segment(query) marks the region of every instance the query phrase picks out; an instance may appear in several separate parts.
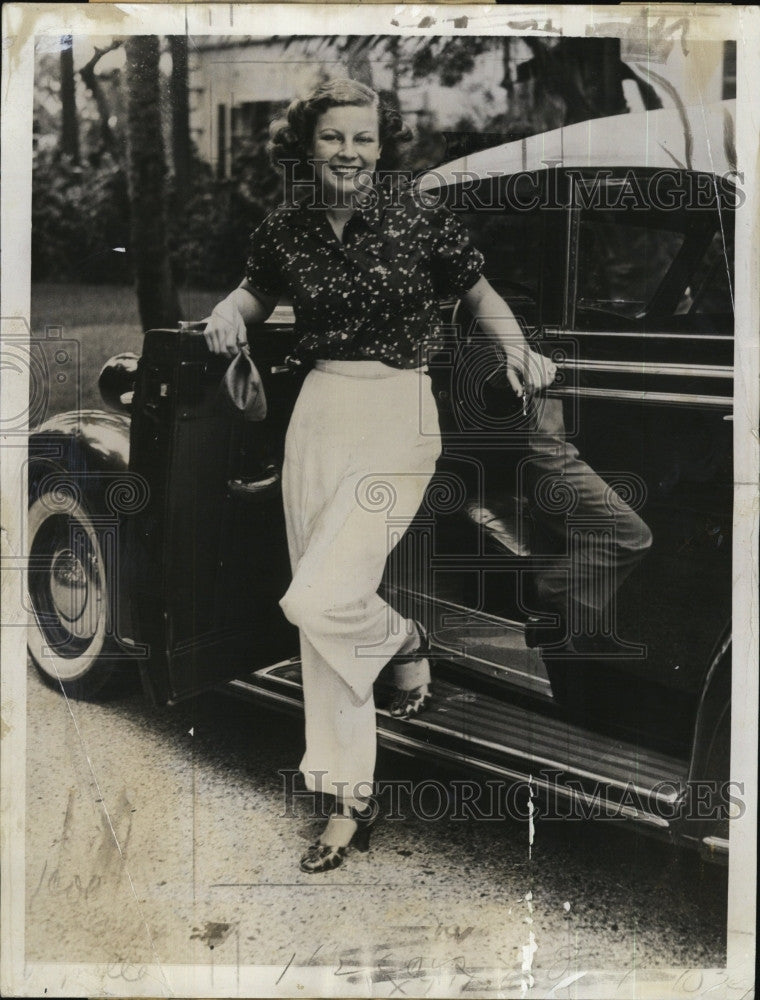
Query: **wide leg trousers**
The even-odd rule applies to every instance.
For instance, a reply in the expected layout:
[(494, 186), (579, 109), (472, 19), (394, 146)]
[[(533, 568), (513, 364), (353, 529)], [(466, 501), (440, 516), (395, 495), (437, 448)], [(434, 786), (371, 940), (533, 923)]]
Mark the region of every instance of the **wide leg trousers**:
[(441, 450), (438, 418), (429, 378), (420, 370), (396, 370), (379, 362), (320, 361), (307, 377), (296, 404), (287, 433), (283, 471), (283, 498), (293, 581), (280, 602), (287, 619), (299, 627), (305, 712), (306, 748), (300, 767), (308, 789), (341, 796), (348, 804), (359, 803), (371, 794), (376, 754), (376, 729), (373, 684), (381, 669), (414, 631), (413, 623), (403, 618), (377, 594), (389, 553), (417, 513)]

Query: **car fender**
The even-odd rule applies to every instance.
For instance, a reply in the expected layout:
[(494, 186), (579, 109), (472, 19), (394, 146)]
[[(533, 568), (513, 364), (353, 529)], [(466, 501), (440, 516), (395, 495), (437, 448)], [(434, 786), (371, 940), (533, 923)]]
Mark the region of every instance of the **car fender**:
[[(112, 609), (119, 638), (130, 642), (133, 635), (132, 615), (126, 586), (122, 586), (128, 559), (128, 535), (123, 522), (149, 502), (149, 489), (143, 477), (129, 469), (130, 439), (130, 419), (128, 415), (92, 409), (55, 415), (34, 429), (29, 436), (27, 478), (27, 500), (30, 507), (42, 494), (49, 493), (54, 504), (64, 512), (70, 499), (77, 500), (93, 517), (110, 554), (109, 574), (111, 578), (110, 592), (115, 603)], [(105, 535), (110, 535), (111, 541), (106, 543)]]
[[(54, 416), (37, 427), (30, 433), (28, 451), (28, 500), (31, 505), (45, 486), (66, 484), (80, 493), (80, 498), (98, 508), (107, 507), (114, 514), (128, 513), (129, 496), (133, 491), (138, 499), (146, 490), (142, 478), (129, 471), (130, 439), (130, 419), (127, 414), (93, 410), (69, 411)], [(59, 478), (48, 480), (51, 475)]]
[(699, 699), (689, 770), (689, 781), (695, 781), (705, 777), (714, 777), (707, 774), (711, 737), (719, 715), (731, 700), (731, 628), (728, 624), (712, 652)]
[(130, 417), (126, 414), (91, 409), (65, 412), (54, 416), (37, 427), (30, 435), (30, 459), (49, 458), (74, 472), (79, 463), (74, 462), (74, 468), (69, 464), (78, 457), (86, 460), (87, 468), (92, 470), (122, 472), (128, 470), (130, 443)]
[(684, 839), (693, 843), (714, 859), (726, 860), (728, 851), (728, 817), (743, 793), (740, 787), (731, 787), (729, 780), (731, 689), (731, 628), (729, 622), (713, 650), (699, 700), (685, 792), (683, 799), (679, 827)]

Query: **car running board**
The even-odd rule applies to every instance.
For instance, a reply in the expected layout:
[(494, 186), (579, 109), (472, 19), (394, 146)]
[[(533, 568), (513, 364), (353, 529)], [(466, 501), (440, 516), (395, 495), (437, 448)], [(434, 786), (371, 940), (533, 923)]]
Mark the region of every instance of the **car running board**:
[[(435, 700), (423, 716), (410, 720), (394, 719), (382, 707), (377, 710), (378, 741), (384, 747), (418, 758), (424, 757), (469, 773), (477, 772), (508, 785), (514, 782), (528, 782), (534, 794), (540, 794), (566, 817), (587, 818), (601, 816), (638, 821), (654, 833), (666, 834), (678, 811), (678, 803), (684, 793), (689, 762), (611, 737), (607, 737), (526, 707), (471, 690), (450, 681), (435, 680)], [(226, 688), (237, 695), (269, 703), (300, 714), (303, 709), (300, 660), (294, 659), (256, 671), (247, 678), (230, 681)]]

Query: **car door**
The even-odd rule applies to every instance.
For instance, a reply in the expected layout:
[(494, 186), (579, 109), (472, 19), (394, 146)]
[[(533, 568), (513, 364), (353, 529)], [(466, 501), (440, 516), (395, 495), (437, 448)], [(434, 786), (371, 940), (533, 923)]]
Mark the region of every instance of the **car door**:
[[(473, 240), (486, 254), (486, 274), (521, 321), (524, 331), (561, 365), (560, 376), (548, 395), (562, 402), (567, 439), (616, 494), (635, 507), (653, 532), (654, 544), (639, 568), (622, 583), (601, 626), (611, 633), (615, 653), (601, 666), (606, 677), (618, 673), (628, 691), (631, 675), (646, 678), (658, 698), (678, 689), (690, 705), (715, 642), (730, 617), (731, 417), (733, 338), (730, 205), (709, 197), (695, 207), (689, 200), (690, 191), (712, 189), (677, 171), (670, 190), (644, 171), (635, 199), (629, 197), (632, 172), (552, 170), (523, 177), (524, 192), (498, 177), (469, 188), (473, 207), (464, 215)], [(427, 574), (415, 590), (434, 596), (441, 609), (434, 617), (436, 638), (467, 661), (467, 668), (538, 690), (535, 663), (511, 633), (530, 607), (529, 578), (543, 554), (534, 529), (541, 515), (521, 501), (520, 469), (527, 469), (524, 425), (500, 407), (509, 394), (507, 385), (487, 387), (492, 368), (487, 338), (473, 339), (471, 319), (460, 309), (451, 336), (468, 343), (470, 363), (458, 368), (452, 352), (431, 364), (444, 437), (441, 486), (447, 510), (429, 512), (428, 557), (415, 560)], [(600, 527), (581, 523), (568, 511), (568, 538)], [(650, 189), (665, 197), (665, 207), (647, 199)], [(456, 191), (449, 191), (448, 204), (460, 204)], [(572, 545), (564, 555), (571, 573)]]
[[(419, 515), (390, 558), (386, 574), (386, 591), (405, 613), (427, 621), (437, 649), (460, 665), (470, 680), (475, 672), (498, 682), (515, 683), (538, 694), (549, 690), (537, 656), (525, 653), (521, 622), (525, 617), (525, 582), (530, 575), (528, 523), (518, 494), (516, 472), (525, 453), (527, 416), (507, 380), (501, 351), (461, 301), (444, 309), (445, 344), (427, 359), (442, 435), (442, 454)], [(544, 278), (547, 239), (556, 229), (561, 210), (543, 211), (544, 176), (536, 171), (513, 184), (510, 177), (489, 176), (476, 183), (454, 184), (440, 194), (442, 202), (461, 219), (473, 244), (485, 255), (484, 275), (508, 303), (526, 335), (535, 336), (541, 321), (542, 302), (547, 295)], [(398, 602), (403, 591), (410, 600)]]
[(652, 172), (608, 174), (602, 181), (591, 172), (575, 171), (565, 177), (568, 210), (567, 255), (563, 260), (564, 294), (555, 317), (545, 316), (543, 343), (562, 365), (563, 382), (550, 393), (562, 399), (568, 436), (584, 458), (643, 518), (654, 535), (651, 550), (615, 594), (610, 626), (620, 654), (609, 659), (609, 668), (687, 693), (698, 691), (714, 645), (730, 618), (731, 584), (733, 328), (732, 285), (733, 221), (730, 200), (718, 197), (713, 179), (674, 171), (667, 184), (654, 185)]
[(149, 646), (142, 670), (156, 702), (172, 701), (298, 653), (297, 634), (277, 605), (289, 582), (290, 573), (279, 479), (286, 426), (303, 377), (285, 359), (293, 343), (292, 311), (279, 308), (268, 323), (250, 332), (251, 353), (262, 379), (269, 408), (262, 422), (248, 422), (233, 408), (221, 385), (229, 359), (211, 355), (197, 330), (151, 331), (146, 336), (134, 394), (130, 468), (144, 476), (149, 486), (149, 502), (130, 524), (128, 584), (141, 641)]

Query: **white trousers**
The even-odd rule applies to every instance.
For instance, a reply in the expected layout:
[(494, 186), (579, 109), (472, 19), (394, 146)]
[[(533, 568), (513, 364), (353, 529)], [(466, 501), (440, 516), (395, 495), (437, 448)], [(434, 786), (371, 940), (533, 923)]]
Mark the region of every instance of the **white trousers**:
[(441, 449), (438, 418), (429, 378), (420, 370), (398, 370), (374, 361), (319, 361), (304, 382), (287, 431), (283, 472), (283, 498), (293, 580), (280, 602), (285, 615), (300, 631), (307, 750), (299, 766), (309, 789), (337, 795), (350, 805), (360, 803), (371, 794), (376, 754), (376, 729), (373, 683), (384, 666), (414, 632), (414, 624), (403, 618), (377, 594), (388, 555), (418, 511)]

